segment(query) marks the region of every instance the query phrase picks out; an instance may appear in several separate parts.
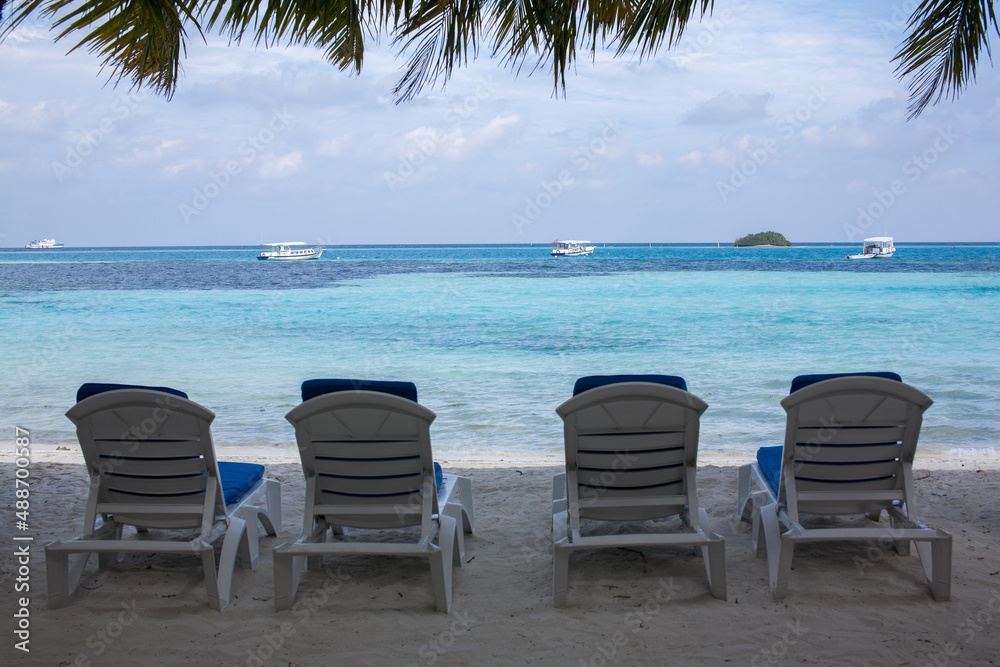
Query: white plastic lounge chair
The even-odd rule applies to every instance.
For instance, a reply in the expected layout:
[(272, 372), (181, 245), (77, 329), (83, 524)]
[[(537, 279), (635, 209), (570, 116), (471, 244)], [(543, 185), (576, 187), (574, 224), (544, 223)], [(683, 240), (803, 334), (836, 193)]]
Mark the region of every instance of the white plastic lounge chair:
[[(567, 601), (569, 554), (574, 550), (615, 547), (700, 545), (713, 597), (726, 600), (725, 539), (711, 531), (706, 512), (699, 506), (696, 488), (696, 464), (700, 418), (708, 404), (686, 391), (686, 382), (677, 376), (640, 375), (636, 376), (594, 376), (578, 379), (573, 396), (556, 410), (564, 422), (566, 472), (553, 478), (554, 606), (564, 606)], [(635, 533), (624, 535), (586, 536), (581, 533), (582, 519), (625, 522), (664, 518), (679, 515), (688, 532), (654, 533)]]
[[(243, 567), (255, 567), (259, 555), (258, 522), (262, 523), (268, 534), (275, 535), (281, 521), (279, 483), (263, 478), (263, 465), (217, 462), (209, 430), (215, 414), (187, 398), (184, 393), (169, 388), (87, 383), (80, 388), (77, 403), (66, 414), (74, 422), (91, 482), (84, 526), (85, 535), (65, 542), (57, 541), (45, 547), (49, 608), (69, 606), (91, 553), (98, 553), (100, 568), (116, 563), (118, 553), (178, 553), (199, 556), (203, 563), (210, 607), (222, 611), (231, 600), (231, 582), (237, 554)], [(149, 530), (201, 529), (197, 536), (187, 540), (147, 539)], [(212, 543), (224, 536), (217, 570)], [(123, 527), (134, 526), (140, 535), (135, 539), (123, 539)]]
[[(430, 562), (435, 607), (440, 612), (450, 613), (453, 563), (464, 567), (464, 533), (475, 530), (471, 483), (468, 478), (442, 474), (432, 459), (429, 427), (436, 415), (417, 403), (416, 386), (407, 382), (371, 382), (355, 380), (309, 380), (302, 385), (303, 402), (285, 416), (294, 427), (307, 485), (302, 533), (294, 544), (282, 544), (274, 550), (275, 610), (287, 609), (293, 604), (305, 561), (318, 568), (323, 555), (370, 554), (426, 557)], [(392, 529), (420, 526), (419, 538), (414, 542), (365, 542), (344, 540), (344, 528)], [(334, 539), (326, 541), (330, 531)]]
[[(796, 543), (845, 540), (892, 542), (900, 554), (909, 555), (909, 542), (914, 541), (934, 599), (948, 600), (950, 596), (952, 535), (942, 530), (928, 528), (916, 518), (912, 465), (924, 411), (933, 403), (930, 398), (891, 373), (799, 376), (793, 382), (791, 394), (780, 402), (787, 413), (785, 445), (759, 449), (756, 461), (739, 468), (738, 511), (742, 519), (752, 521), (752, 547), (755, 553), (768, 558), (770, 588), (775, 600), (787, 595), (793, 550)], [(891, 525), (832, 528), (806, 528), (800, 520), (801, 514), (830, 515), (866, 514), (877, 522), (885, 509)]]

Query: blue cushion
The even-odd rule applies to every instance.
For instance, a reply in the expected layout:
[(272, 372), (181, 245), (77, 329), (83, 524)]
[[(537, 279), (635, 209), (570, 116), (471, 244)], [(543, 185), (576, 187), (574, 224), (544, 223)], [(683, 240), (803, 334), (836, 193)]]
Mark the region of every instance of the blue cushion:
[(130, 384), (96, 383), (85, 383), (79, 389), (77, 393), (77, 403), (97, 394), (109, 391), (125, 389), (143, 389), (157, 391), (171, 394), (183, 398), (187, 399), (188, 395), (181, 391), (166, 387), (136, 385)]
[(443, 471), (440, 465), (436, 462), (433, 463), (436, 484), (436, 488), (440, 489), (443, 483)]
[(607, 376), (588, 376), (579, 378), (575, 384), (573, 392), (574, 396), (591, 389), (607, 385), (628, 382), (645, 382), (666, 385), (687, 391), (687, 386), (685, 380), (679, 376), (661, 375), (611, 375)]
[(265, 470), (264, 466), (259, 464), (232, 462), (218, 462), (219, 472), (225, 499), (227, 505), (237, 502), (262, 478)]
[(862, 372), (859, 373), (814, 374), (797, 376), (793, 379), (789, 393), (793, 393), (809, 385), (826, 380), (840, 377), (861, 376), (878, 377), (902, 382), (901, 378), (898, 374), (890, 372)]
[(774, 494), (778, 494), (779, 483), (782, 459), (783, 446), (778, 446), (759, 447), (756, 457), (759, 467)]
[(397, 396), (417, 402), (417, 390), (415, 384), (411, 382), (355, 380), (347, 379), (312, 379), (302, 383), (301, 388), (302, 400), (306, 401), (324, 394), (341, 391), (364, 390), (381, 392)]

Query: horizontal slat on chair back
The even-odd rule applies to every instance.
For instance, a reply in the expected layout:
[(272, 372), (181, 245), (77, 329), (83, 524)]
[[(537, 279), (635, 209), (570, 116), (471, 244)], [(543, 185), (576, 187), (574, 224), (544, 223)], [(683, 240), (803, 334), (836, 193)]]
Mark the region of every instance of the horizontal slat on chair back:
[[(381, 441), (375, 440), (336, 442), (325, 439), (314, 445), (313, 463), (316, 473), (316, 505), (330, 505), (367, 507), (384, 505), (395, 525), (419, 525), (423, 482), (423, 471), (419, 440), (399, 440)], [(375, 526), (385, 524), (386, 518), (367, 516), (351, 517), (327, 517), (331, 523), (360, 526), (366, 525)]]
[[(214, 415), (203, 407), (186, 399), (156, 391), (125, 389), (98, 394), (78, 403), (67, 413), (77, 424), (81, 446), (91, 473), (99, 475), (98, 513), (105, 504), (128, 505), (132, 510), (115, 512), (117, 521), (152, 528), (200, 527), (208, 483), (218, 484), (209, 426)], [(191, 506), (191, 514), (157, 514), (157, 506)], [(217, 514), (225, 513), (219, 486), (215, 508)]]
[[(661, 434), (652, 433), (586, 436), (578, 437), (577, 480), (580, 490), (580, 517), (607, 520), (638, 518), (634, 508), (613, 508), (601, 507), (603, 501), (670, 496), (682, 496), (685, 492), (684, 446), (670, 445), (677, 440), (677, 432)], [(672, 507), (664, 506), (646, 509), (644, 518), (653, 518), (680, 512), (681, 506)], [(658, 440), (666, 446), (659, 449), (652, 448)], [(605, 446), (598, 450), (596, 443)]]
[(879, 443), (893, 443), (902, 441), (905, 431), (904, 425), (891, 425), (855, 426), (819, 426), (799, 427), (796, 436), (796, 442), (806, 445), (869, 445)]
[(99, 439), (94, 441), (97, 454), (102, 458), (122, 458), (160, 460), (165, 459), (180, 459), (196, 457), (200, 457), (203, 451), (204, 444), (197, 440), (154, 440), (132, 441), (110, 440)]
[[(854, 498), (849, 501), (807, 499), (801, 495), (816, 491), (846, 493), (900, 490), (901, 499), (904, 482), (904, 459), (906, 455), (907, 438), (911, 438), (910, 446), (915, 446), (916, 434), (909, 435), (907, 429), (919, 424), (919, 412), (913, 402), (900, 397), (862, 388), (853, 393), (819, 392), (824, 383), (817, 383), (813, 392), (816, 397), (801, 402), (789, 411), (789, 429), (795, 429), (786, 435), (786, 447), (794, 443), (794, 483), (798, 497), (797, 512), (830, 514), (868, 512), (887, 507), (892, 503), (884, 499), (867, 502)], [(915, 392), (912, 388), (890, 380), (882, 380), (882, 386), (890, 389), (905, 387), (907, 392)], [(792, 403), (796, 396), (794, 392), (786, 401)], [(797, 415), (796, 423), (792, 423), (792, 415)]]
[(903, 449), (901, 442), (893, 442), (885, 444), (857, 445), (842, 445), (818, 447), (810, 444), (797, 444), (794, 459), (798, 462), (853, 463), (861, 463), (875, 461), (897, 460), (901, 456)]
[[(606, 399), (597, 394), (598, 401), (571, 411), (564, 406), (567, 425), (567, 464), (576, 468), (580, 517), (604, 520), (632, 520), (670, 516), (681, 512), (687, 500), (685, 461), (695, 456), (685, 448), (697, 446), (698, 415), (704, 408), (700, 400), (678, 389), (620, 384), (607, 386)], [(576, 396), (573, 400), (579, 402), (594, 398), (597, 389)], [(611, 507), (628, 500), (638, 501), (636, 506)], [(695, 401), (689, 406), (675, 401), (685, 401), (689, 398)]]
[[(358, 527), (385, 527), (420, 524), (425, 466), (430, 468), (430, 450), (428, 436), (429, 419), (399, 411), (410, 406), (421, 414), (427, 412), (414, 403), (398, 397), (382, 395), (357, 398), (358, 402), (386, 401), (387, 407), (349, 403), (354, 392), (340, 392), (311, 399), (288, 414), (295, 428), (306, 475), (315, 474), (313, 505), (319, 513), (325, 505), (343, 508), (356, 507), (369, 511), (325, 516), (330, 524)], [(330, 407), (300, 415), (295, 414), (318, 404)], [(385, 513), (371, 512), (385, 507)]]

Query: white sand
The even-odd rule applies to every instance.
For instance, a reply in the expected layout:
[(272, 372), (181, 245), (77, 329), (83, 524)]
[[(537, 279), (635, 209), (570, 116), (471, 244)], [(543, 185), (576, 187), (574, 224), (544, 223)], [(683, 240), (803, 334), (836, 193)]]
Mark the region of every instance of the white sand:
[[(700, 554), (691, 549), (612, 549), (574, 554), (571, 560), (569, 607), (551, 607), (550, 483), (556, 469), (550, 457), (445, 458), (445, 469), (472, 478), (477, 516), (477, 534), (467, 539), (467, 566), (455, 571), (453, 613), (435, 613), (425, 560), (362, 556), (326, 563), (325, 572), (309, 573), (300, 589), (297, 609), (275, 614), (270, 548), (296, 537), (301, 520), (304, 485), (299, 464), (288, 456), (255, 456), (282, 485), (284, 526), (278, 538), (265, 538), (258, 570), (236, 570), (233, 604), (223, 613), (209, 609), (199, 562), (192, 558), (136, 555), (100, 572), (93, 557), (71, 607), (47, 610), (43, 544), (80, 534), (88, 485), (78, 450), (35, 449), (31, 466), (31, 531), (34, 538), (31, 566), (31, 654), (12, 649), (17, 638), (5, 631), (4, 664), (180, 664), (247, 665), (670, 664), (770, 664), (983, 665), (1000, 663), (1000, 508), (1000, 459), (989, 453), (958, 449), (958, 455), (918, 458), (916, 481), (922, 520), (954, 534), (952, 601), (935, 603), (924, 584), (919, 561), (890, 551), (834, 542), (797, 549), (789, 598), (774, 603), (767, 590), (766, 563), (750, 553), (749, 525), (735, 517), (737, 460), (703, 454), (699, 471), (699, 494), (716, 530), (727, 538), (728, 603), (710, 597)], [(7, 546), (1, 559), (6, 619), (15, 611), (13, 549)], [(7, 484), (6, 505), (13, 506), (14, 463), (9, 447), (0, 457)], [(14, 517), (9, 511), (3, 520), (3, 541), (11, 546)]]

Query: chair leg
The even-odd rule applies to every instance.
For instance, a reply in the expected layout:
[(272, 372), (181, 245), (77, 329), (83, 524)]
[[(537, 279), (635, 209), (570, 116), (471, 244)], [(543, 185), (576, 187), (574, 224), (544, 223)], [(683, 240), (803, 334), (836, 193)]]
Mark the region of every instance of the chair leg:
[[(95, 531), (94, 536), (103, 539), (121, 541), (123, 526), (116, 523), (106, 522), (100, 531)], [(120, 558), (120, 552), (98, 552), (98, 567), (102, 569), (116, 564)], [(137, 528), (137, 533), (146, 533), (149, 531), (144, 528), (141, 529)]]
[[(323, 555), (307, 556), (307, 569), (315, 571), (322, 569)], [(313, 536), (316, 539), (310, 540), (314, 543), (324, 543), (328, 541), (328, 532), (325, 528), (322, 533)], [(343, 528), (338, 526), (331, 526), (329, 531), (336, 535), (343, 535)]]
[(210, 544), (203, 544), (199, 551), (201, 555), (209, 606), (218, 611), (222, 611), (228, 604), (228, 597), (224, 596), (219, 585), (219, 578), (216, 568), (214, 550)]
[(463, 511), (461, 505), (453, 502), (446, 505), (442, 513), (452, 518), (455, 522), (455, 533), (454, 538), (455, 547), (453, 550), (453, 564), (464, 568), (465, 560), (465, 544), (463, 527)]
[(214, 558), (214, 551), (209, 543), (206, 549), (201, 550), (210, 604), (215, 609), (222, 611), (230, 604), (232, 595), (232, 582), (237, 556), (250, 560), (250, 551), (248, 541), (247, 522), (237, 517), (231, 517), (224, 539), (219, 559), (218, 569), (216, 573)]
[(273, 537), (282, 529), (282, 514), (281, 505), (280, 484), (275, 480), (268, 479), (266, 483), (266, 495), (267, 515), (259, 517), (268, 534)]
[(568, 540), (568, 518), (566, 510), (553, 515), (552, 535), (553, 541), (553, 606), (562, 607), (567, 604), (568, 590), (568, 573), (570, 549), (566, 548)]
[(738, 482), (737, 515), (743, 521), (748, 522), (752, 520), (753, 507), (750, 490), (751, 486), (751, 465), (744, 465), (739, 467), (738, 472)]
[(279, 611), (290, 608), (294, 602), (307, 557), (294, 555), (288, 551), (288, 545), (283, 544), (273, 550), (273, 556), (275, 599), (274, 597), (275, 611)]
[(462, 532), (470, 534), (474, 534), (475, 530), (475, 520), (474, 505), (471, 481), (468, 477), (458, 477), (458, 487), (460, 494), (462, 513)]
[(727, 588), (725, 564), (725, 543), (722, 537), (713, 534), (711, 537), (715, 538), (706, 546), (702, 546), (702, 554), (705, 562), (706, 572), (713, 597), (727, 601)]
[(758, 559), (766, 557), (768, 553), (768, 547), (764, 532), (764, 524), (761, 518), (761, 508), (754, 504), (752, 517), (751, 540), (751, 547), (753, 552)]
[(441, 514), (439, 518), (439, 544), (430, 555), (431, 576), (436, 610), (447, 614), (450, 613), (452, 601), (452, 563), (455, 537), (457, 529), (457, 523), (453, 517)]
[(247, 548), (245, 556), (241, 548), (239, 561), (242, 568), (247, 569), (256, 569), (259, 559), (259, 543), (260, 537), (258, 515), (256, 508), (250, 507), (248, 514), (245, 518), (245, 527)]
[(787, 594), (791, 565), (794, 549), (794, 542), (787, 538), (782, 536), (776, 506), (772, 504), (761, 508), (760, 515), (766, 545), (769, 575), (769, 583), (773, 598), (777, 600), (782, 598)]
[[(58, 548), (63, 546), (62, 542), (57, 541), (45, 547), (45, 558), (48, 592), (48, 605), (50, 609), (56, 609), (68, 606), (78, 585), (81, 574), (91, 553), (72, 554)], [(71, 555), (74, 561), (71, 565)]]
[[(899, 556), (911, 556), (911, 540), (895, 540), (893, 543), (893, 548)], [(889, 511), (888, 514), (890, 521), (890, 527), (893, 529), (897, 529), (901, 527), (906, 527), (902, 523), (897, 512), (893, 511)]]
[(939, 530), (936, 538), (929, 541), (914, 542), (929, 586), (934, 599), (940, 601), (950, 600), (952, 561), (952, 536), (944, 531)]

